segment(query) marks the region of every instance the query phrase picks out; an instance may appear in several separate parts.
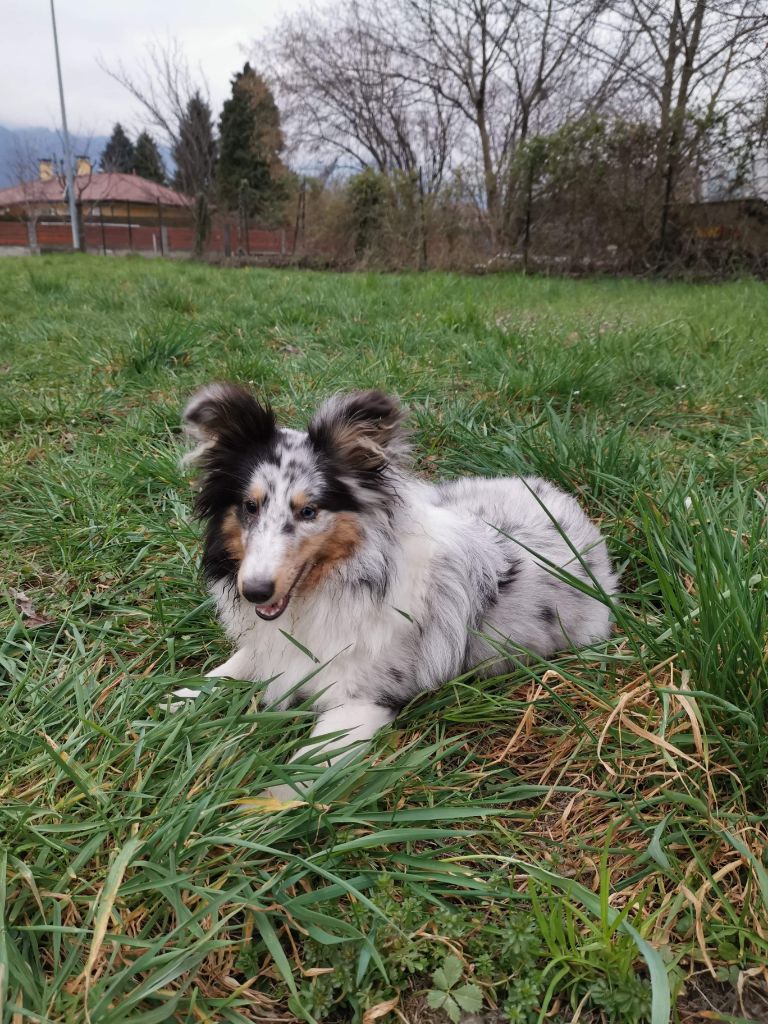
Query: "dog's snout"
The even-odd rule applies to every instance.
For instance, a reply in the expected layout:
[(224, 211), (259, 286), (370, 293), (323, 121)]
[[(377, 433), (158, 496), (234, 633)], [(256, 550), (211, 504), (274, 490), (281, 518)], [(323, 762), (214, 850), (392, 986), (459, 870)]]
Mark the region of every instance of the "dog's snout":
[(274, 581), (267, 579), (255, 579), (243, 584), (242, 593), (246, 600), (258, 605), (267, 603), (273, 595), (275, 591)]

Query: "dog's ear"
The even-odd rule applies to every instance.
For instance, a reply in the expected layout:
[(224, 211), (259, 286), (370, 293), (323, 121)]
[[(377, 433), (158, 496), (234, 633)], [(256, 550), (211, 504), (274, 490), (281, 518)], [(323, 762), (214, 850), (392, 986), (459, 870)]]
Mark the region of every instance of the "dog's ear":
[(204, 387), (194, 394), (187, 404), (183, 416), (184, 431), (197, 443), (197, 448), (184, 458), (185, 463), (198, 461), (205, 452), (217, 446), (241, 450), (269, 443), (276, 430), (275, 416), (270, 407), (261, 405), (251, 393), (237, 385), (226, 383), (214, 383)]
[(310, 423), (308, 430), (311, 441), (316, 448), (327, 451), (358, 473), (380, 474), (389, 466), (404, 466), (408, 463), (410, 449), (407, 433), (403, 425), (405, 414), (397, 398), (376, 390), (334, 395), (321, 406)]

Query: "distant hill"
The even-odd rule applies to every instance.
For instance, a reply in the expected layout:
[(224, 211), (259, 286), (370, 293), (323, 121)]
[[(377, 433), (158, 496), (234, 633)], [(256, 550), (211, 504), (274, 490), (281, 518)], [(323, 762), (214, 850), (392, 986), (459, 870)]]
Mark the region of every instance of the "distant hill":
[[(18, 171), (19, 153), (29, 154), (31, 165), (28, 173), (30, 177), (36, 176), (36, 160), (41, 157), (62, 156), (63, 146), (59, 135), (55, 130), (39, 127), (12, 128), (0, 125), (0, 188), (18, 184)], [(99, 135), (89, 136), (73, 133), (71, 137), (74, 154), (89, 156), (95, 164), (108, 140), (107, 136)], [(173, 166), (169, 152), (165, 146), (159, 146), (167, 171), (172, 172)]]

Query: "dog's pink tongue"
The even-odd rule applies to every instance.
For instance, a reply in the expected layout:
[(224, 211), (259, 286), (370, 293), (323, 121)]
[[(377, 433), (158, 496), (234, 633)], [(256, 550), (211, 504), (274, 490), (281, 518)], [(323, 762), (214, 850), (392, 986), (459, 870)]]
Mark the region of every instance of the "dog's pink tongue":
[(270, 617), (278, 615), (286, 606), (288, 598), (284, 597), (278, 602), (268, 605), (258, 606), (257, 610), (264, 615)]

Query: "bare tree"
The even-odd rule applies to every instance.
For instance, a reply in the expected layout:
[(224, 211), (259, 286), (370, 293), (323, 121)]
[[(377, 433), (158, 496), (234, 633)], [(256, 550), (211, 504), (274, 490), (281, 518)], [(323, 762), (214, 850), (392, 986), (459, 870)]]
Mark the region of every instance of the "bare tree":
[(162, 46), (158, 44), (148, 47), (146, 61), (134, 75), (120, 62), (114, 69), (101, 60), (100, 67), (127, 90), (143, 107), (149, 124), (162, 135), (173, 153), (184, 153), (183, 184), (190, 196), (190, 206), (195, 222), (197, 251), (201, 248), (209, 217), (209, 204), (214, 190), (217, 153), (205, 117), (189, 115), (203, 107), (209, 110), (207, 83), (201, 74), (198, 81), (193, 76), (183, 50), (178, 41), (172, 39)]
[[(429, 189), (450, 199), (466, 225), (470, 195), (494, 249), (519, 248), (526, 259), (538, 202), (555, 238), (553, 210), (571, 209), (584, 223), (569, 227), (570, 237), (591, 238), (598, 247), (621, 232), (587, 226), (599, 213), (600, 191), (589, 177), (590, 159), (597, 158), (612, 190), (611, 215), (615, 227), (626, 220), (619, 215), (622, 193), (634, 210), (632, 255), (654, 251), (663, 259), (671, 241), (670, 210), (677, 198), (692, 192), (706, 162), (724, 166), (731, 181), (742, 181), (747, 141), (759, 139), (765, 121), (749, 96), (768, 27), (768, 4), (754, 0), (395, 0), (385, 5), (372, 0), (330, 0), (330, 6), (285, 20), (271, 54), (294, 147), (338, 154), (387, 175), (429, 166)], [(559, 200), (551, 185), (568, 182), (568, 203)], [(585, 147), (582, 154), (570, 154), (563, 148), (571, 144)]]
[(403, 58), (409, 80), (428, 89), (472, 129), (472, 149), (479, 141), (479, 159), (482, 182), (482, 205), (486, 212), (492, 242), (497, 242), (501, 217), (500, 175), (508, 157), (515, 116), (509, 105), (509, 89), (503, 73), (507, 61), (505, 49), (522, 8), (521, 0), (401, 0), (380, 17), (382, 35)]
[(470, 130), (467, 136), (471, 152), (477, 153), (481, 183), (480, 206), (486, 216), (491, 242), (496, 245), (516, 240), (529, 218), (530, 182), (519, 177), (518, 152), (532, 134), (552, 131), (566, 120), (603, 102), (616, 79), (616, 61), (596, 60), (593, 50), (601, 5), (593, 0), (400, 0), (396, 7), (388, 8), (386, 37), (403, 55), (413, 80), (429, 86)]
[(21, 200), (20, 206), (23, 211), (22, 217), (27, 226), (29, 244), (32, 252), (38, 252), (37, 225), (44, 207), (41, 201), (43, 195), (39, 175), (39, 160), (27, 138), (19, 137), (14, 142), (12, 153), (8, 160), (8, 167), (20, 192)]
[[(608, 55), (601, 51), (599, 44), (601, 4), (594, 2), (571, 3), (566, 0), (539, 0), (527, 3), (521, 11), (505, 46), (512, 83), (515, 116), (510, 139), (509, 172), (502, 223), (505, 237), (520, 241), (525, 262), (530, 242), (533, 190), (536, 162), (532, 151), (526, 151), (526, 145), (532, 137), (546, 137), (570, 124), (601, 112), (623, 84), (623, 62), (629, 47), (625, 39), (619, 38), (615, 49)], [(527, 158), (521, 161), (516, 158), (522, 150)]]
[(440, 186), (454, 141), (454, 112), (435, 90), (409, 80), (397, 51), (384, 42), (373, 17), (373, 7), (355, 0), (338, 11), (327, 10), (286, 19), (271, 46), (272, 68), (288, 129), (304, 148), (320, 154), (334, 154), (351, 161), (354, 166), (370, 166), (384, 174), (398, 171), (408, 174), (421, 174), (428, 192), (436, 191)]
[[(28, 227), (30, 247), (34, 252), (37, 248), (37, 224), (47, 208), (57, 201), (49, 196), (40, 177), (40, 155), (29, 140), (20, 138), (15, 141), (9, 165), (21, 195), (22, 217)], [(92, 136), (79, 140), (80, 149), (87, 154), (89, 166), (88, 173), (74, 176), (75, 203), (81, 226), (81, 246), (85, 248), (85, 236), (82, 230), (82, 196), (93, 176), (93, 160), (89, 153), (92, 147)], [(62, 197), (67, 195), (68, 183), (65, 165), (63, 137), (59, 134), (59, 153), (50, 156), (50, 176), (60, 185)]]
[(724, 120), (734, 115), (746, 100), (749, 88), (748, 82), (765, 50), (768, 15), (765, 5), (754, 0), (618, 0), (610, 6), (617, 17), (618, 31), (633, 40), (625, 65), (640, 104), (648, 111), (658, 127), (654, 180), (658, 198), (657, 247), (659, 260), (665, 259), (669, 246), (670, 211), (685, 167), (696, 162), (698, 151), (716, 119)]

